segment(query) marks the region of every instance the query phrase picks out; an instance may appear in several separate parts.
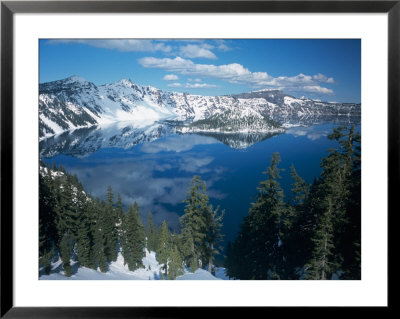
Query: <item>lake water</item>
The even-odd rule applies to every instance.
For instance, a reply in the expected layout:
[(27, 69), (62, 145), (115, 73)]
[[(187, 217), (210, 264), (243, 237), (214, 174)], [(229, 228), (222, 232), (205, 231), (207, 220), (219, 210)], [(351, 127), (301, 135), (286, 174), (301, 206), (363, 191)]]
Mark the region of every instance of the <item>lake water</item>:
[(68, 172), (76, 174), (88, 192), (97, 197), (104, 198), (108, 184), (112, 187), (115, 193), (120, 193), (125, 207), (137, 200), (143, 219), (147, 220), (147, 212), (152, 212), (154, 221), (159, 224), (166, 219), (170, 226), (176, 229), (184, 209), (183, 201), (193, 175), (198, 175), (206, 182), (208, 195), (212, 204), (225, 210), (224, 225), (225, 242), (234, 239), (241, 223), (256, 195), (258, 183), (266, 177), (262, 173), (269, 166), (272, 153), (279, 152), (282, 159), (280, 167), (286, 169), (281, 174), (281, 181), (286, 197), (290, 196), (291, 181), (290, 174), (290, 166), (293, 162), (298, 173), (309, 183), (322, 172), (319, 165), (321, 158), (327, 155), (327, 150), (337, 145), (327, 138), (335, 124), (320, 124), (307, 127), (296, 127), (288, 128), (285, 133), (273, 136), (265, 135), (221, 135), (177, 134), (172, 127), (163, 125), (141, 128), (118, 124), (118, 127), (82, 129), (40, 142), (41, 160), (50, 164), (63, 165)]

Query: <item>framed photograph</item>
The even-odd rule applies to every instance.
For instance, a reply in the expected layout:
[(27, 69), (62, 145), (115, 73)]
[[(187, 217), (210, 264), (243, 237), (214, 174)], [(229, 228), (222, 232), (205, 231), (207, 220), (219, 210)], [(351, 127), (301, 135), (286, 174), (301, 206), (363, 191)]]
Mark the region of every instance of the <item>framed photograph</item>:
[(119, 1), (35, 2), (1, 1), (1, 317), (53, 317), (59, 315), (85, 317), (187, 317), (191, 307), (222, 309), (229, 307), (262, 307), (266, 311), (279, 308), (376, 307), (389, 310), (389, 212), (395, 209), (394, 193), (399, 185), (399, 38), (400, 3), (391, 1)]

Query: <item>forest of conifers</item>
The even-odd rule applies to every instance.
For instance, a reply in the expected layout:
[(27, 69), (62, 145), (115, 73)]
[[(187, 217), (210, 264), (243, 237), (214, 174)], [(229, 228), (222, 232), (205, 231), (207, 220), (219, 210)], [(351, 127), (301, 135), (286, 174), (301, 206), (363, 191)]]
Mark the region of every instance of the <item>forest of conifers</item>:
[(179, 220), (179, 230), (172, 231), (165, 220), (160, 226), (154, 224), (151, 212), (147, 216), (146, 227), (136, 202), (124, 210), (121, 196), (108, 187), (105, 200), (99, 200), (86, 192), (76, 176), (68, 173), (61, 167), (49, 167), (40, 162), (39, 187), (39, 265), (42, 272), (49, 275), (52, 262), (61, 259), (65, 276), (72, 276), (71, 260), (79, 262), (79, 266), (107, 272), (110, 263), (117, 260), (119, 252), (131, 271), (143, 267), (142, 260), (145, 255), (145, 248), (156, 253), (157, 261), (164, 266), (160, 278), (173, 279), (183, 274), (185, 267), (193, 272), (199, 267), (214, 273), (216, 254), (223, 254), (226, 273), (231, 279), (343, 279), (361, 279), (361, 138), (353, 127), (338, 127), (327, 137), (337, 142), (337, 148), (328, 150), (328, 155), (321, 160), (322, 174), (309, 185), (299, 176), (293, 164), (291, 168), (292, 183), (290, 194), (285, 194), (280, 183), (280, 153), (274, 153), (265, 173), (266, 178), (258, 183), (256, 200), (250, 206), (247, 216), (243, 220), (235, 240), (222, 249), (222, 231), (224, 211), (210, 205), (205, 182), (198, 176), (193, 176), (184, 201), (185, 207)]

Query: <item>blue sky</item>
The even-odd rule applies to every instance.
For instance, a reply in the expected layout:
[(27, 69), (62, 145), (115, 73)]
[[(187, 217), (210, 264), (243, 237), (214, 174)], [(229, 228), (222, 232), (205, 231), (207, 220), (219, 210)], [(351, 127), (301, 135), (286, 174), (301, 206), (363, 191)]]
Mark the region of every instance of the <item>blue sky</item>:
[(277, 88), (296, 97), (304, 96), (325, 101), (350, 102), (361, 102), (361, 40), (355, 39), (236, 39), (156, 40), (119, 39), (91, 40), (48, 40), (44, 39), (39, 42), (39, 65), (40, 83), (62, 79), (74, 75), (82, 77), (98, 85), (114, 82), (124, 78), (141, 85), (151, 85), (164, 90), (183, 92), (205, 95), (221, 95), (246, 92), (268, 88)]

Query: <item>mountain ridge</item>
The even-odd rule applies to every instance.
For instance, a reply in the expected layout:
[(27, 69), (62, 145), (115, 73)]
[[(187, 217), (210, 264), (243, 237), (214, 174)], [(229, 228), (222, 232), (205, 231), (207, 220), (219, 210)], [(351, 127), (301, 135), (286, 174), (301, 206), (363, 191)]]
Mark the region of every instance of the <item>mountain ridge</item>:
[[(116, 82), (98, 86), (78, 76), (72, 76), (65, 79), (39, 84), (39, 138), (43, 139), (69, 130), (96, 125), (109, 124), (115, 122), (132, 121), (149, 124), (162, 120), (174, 120), (186, 123), (192, 123), (212, 118), (220, 118), (229, 119), (229, 114), (233, 114), (237, 119), (239, 111), (240, 118), (248, 122), (253, 118), (265, 119), (265, 124), (270, 120), (282, 125), (303, 124), (303, 122), (317, 122), (324, 118), (350, 117), (361, 118), (361, 104), (353, 103), (336, 103), (316, 101), (303, 98), (299, 99), (287, 94), (280, 90), (267, 89), (236, 94), (216, 96), (207, 96), (161, 90), (152, 86), (144, 86), (136, 84), (128, 79), (122, 79)], [(255, 131), (259, 130), (261, 121), (254, 128), (246, 124), (246, 129)], [(269, 130), (268, 124), (263, 130)]]

